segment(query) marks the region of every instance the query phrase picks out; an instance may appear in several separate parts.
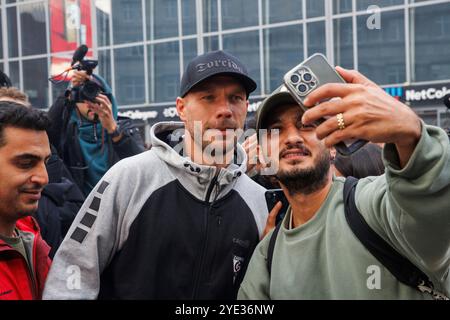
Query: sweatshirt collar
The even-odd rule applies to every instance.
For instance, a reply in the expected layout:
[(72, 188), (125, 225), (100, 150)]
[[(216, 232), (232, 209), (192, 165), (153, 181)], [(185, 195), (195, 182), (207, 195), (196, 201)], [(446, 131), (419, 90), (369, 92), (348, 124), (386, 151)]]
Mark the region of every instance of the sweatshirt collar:
[[(169, 145), (168, 141), (164, 141), (158, 138), (157, 135), (163, 132), (172, 132), (168, 135), (168, 139), (175, 139), (171, 141), (177, 143), (176, 139), (180, 139), (179, 142), (182, 143), (180, 135), (184, 133), (185, 128), (183, 122), (161, 122), (154, 125), (151, 129), (150, 135), (152, 147), (161, 159), (171, 166), (184, 169), (184, 171), (190, 175), (194, 175), (200, 179), (209, 181), (217, 174), (217, 168), (213, 166), (203, 165), (195, 163), (188, 157), (183, 157), (180, 153), (181, 147), (177, 146), (174, 147)], [(247, 156), (243, 148), (240, 144), (237, 144), (237, 150), (235, 160), (242, 160), (240, 164), (236, 163), (232, 163), (226, 168), (222, 168), (219, 173), (218, 180), (219, 184), (228, 184), (246, 172), (246, 168)]]

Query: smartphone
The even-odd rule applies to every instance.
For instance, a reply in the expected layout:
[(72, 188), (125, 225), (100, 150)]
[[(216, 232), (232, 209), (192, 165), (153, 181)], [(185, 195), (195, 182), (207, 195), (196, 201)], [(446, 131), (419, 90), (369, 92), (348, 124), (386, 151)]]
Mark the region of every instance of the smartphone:
[(276, 204), (280, 201), (282, 202), (282, 207), (279, 212), (276, 218), (276, 226), (283, 219), (286, 213), (289, 206), (288, 200), (284, 194), (282, 189), (270, 189), (265, 192), (265, 196), (267, 205), (269, 212), (271, 211)]
[[(307, 96), (313, 91), (323, 85), (329, 83), (346, 83), (342, 78), (329, 63), (323, 55), (316, 53), (289, 71), (284, 75), (283, 80), (285, 86), (296, 101), (306, 112), (307, 109), (303, 103)], [(335, 146), (336, 150), (343, 155), (350, 155), (359, 149), (368, 142), (364, 140), (360, 140), (352, 139), (337, 143)], [(318, 122), (321, 123), (327, 119), (323, 119)]]

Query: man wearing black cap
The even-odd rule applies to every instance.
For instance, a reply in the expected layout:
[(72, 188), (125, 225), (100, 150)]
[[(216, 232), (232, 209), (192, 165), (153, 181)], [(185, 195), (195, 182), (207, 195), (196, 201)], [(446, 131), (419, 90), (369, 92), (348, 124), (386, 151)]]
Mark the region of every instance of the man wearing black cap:
[(242, 147), (236, 144), (234, 131), (243, 127), (250, 93), (256, 88), (256, 84), (248, 75), (246, 69), (238, 59), (220, 50), (199, 56), (189, 63), (181, 81), (180, 95), (175, 102), (183, 123), (164, 122), (154, 125), (151, 130), (152, 150), (122, 161), (106, 173), (85, 202), (54, 260), (45, 289), (44, 299), (234, 299), (252, 253), (262, 234), (266, 222), (267, 212), (264, 195), (265, 190), (245, 175), (246, 156)]
[[(424, 124), (410, 108), (393, 98), (359, 72), (336, 68), (347, 84), (326, 84), (311, 92), (304, 104), (312, 109), (304, 112), (283, 86), (278, 89), (261, 104), (257, 118), (257, 129), (279, 129), (278, 141), (269, 141), (279, 147), (279, 152), (270, 154), (271, 161), (278, 163), (277, 177), (290, 204), (288, 211), (280, 224), (260, 242), (255, 250), (239, 292), (239, 299), (439, 299), (450, 293), (449, 269), (450, 263), (450, 144), (442, 129)], [(334, 177), (330, 168), (330, 146), (349, 138), (386, 143), (383, 150), (384, 175), (360, 179), (355, 187), (355, 181)], [(354, 197), (344, 197), (344, 192), (349, 186)], [(316, 120), (327, 118), (321, 125), (316, 125)]]

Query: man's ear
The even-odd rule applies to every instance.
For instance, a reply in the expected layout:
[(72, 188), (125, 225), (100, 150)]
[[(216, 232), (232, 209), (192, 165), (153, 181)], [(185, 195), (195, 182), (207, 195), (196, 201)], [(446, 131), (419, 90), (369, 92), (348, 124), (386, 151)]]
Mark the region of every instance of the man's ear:
[(186, 102), (184, 98), (178, 97), (177, 96), (176, 103), (176, 107), (178, 115), (182, 121), (185, 121), (186, 119)]

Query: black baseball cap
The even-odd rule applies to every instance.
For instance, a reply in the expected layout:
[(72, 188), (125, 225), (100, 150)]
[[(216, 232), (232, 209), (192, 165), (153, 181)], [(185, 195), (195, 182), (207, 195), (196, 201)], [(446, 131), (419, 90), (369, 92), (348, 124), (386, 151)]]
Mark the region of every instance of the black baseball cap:
[(212, 76), (220, 74), (227, 75), (235, 78), (242, 83), (247, 93), (247, 97), (256, 89), (257, 85), (255, 81), (249, 77), (246, 67), (234, 56), (222, 50), (209, 52), (199, 56), (190, 61), (182, 77), (180, 87), (180, 97), (184, 97), (192, 88), (204, 80)]
[(273, 114), (274, 110), (278, 107), (284, 106), (289, 104), (289, 105), (293, 104), (298, 105), (298, 104), (289, 92), (287, 88), (283, 84), (274, 91), (262, 102), (257, 111), (256, 120), (256, 130), (267, 129), (267, 122), (269, 115)]

